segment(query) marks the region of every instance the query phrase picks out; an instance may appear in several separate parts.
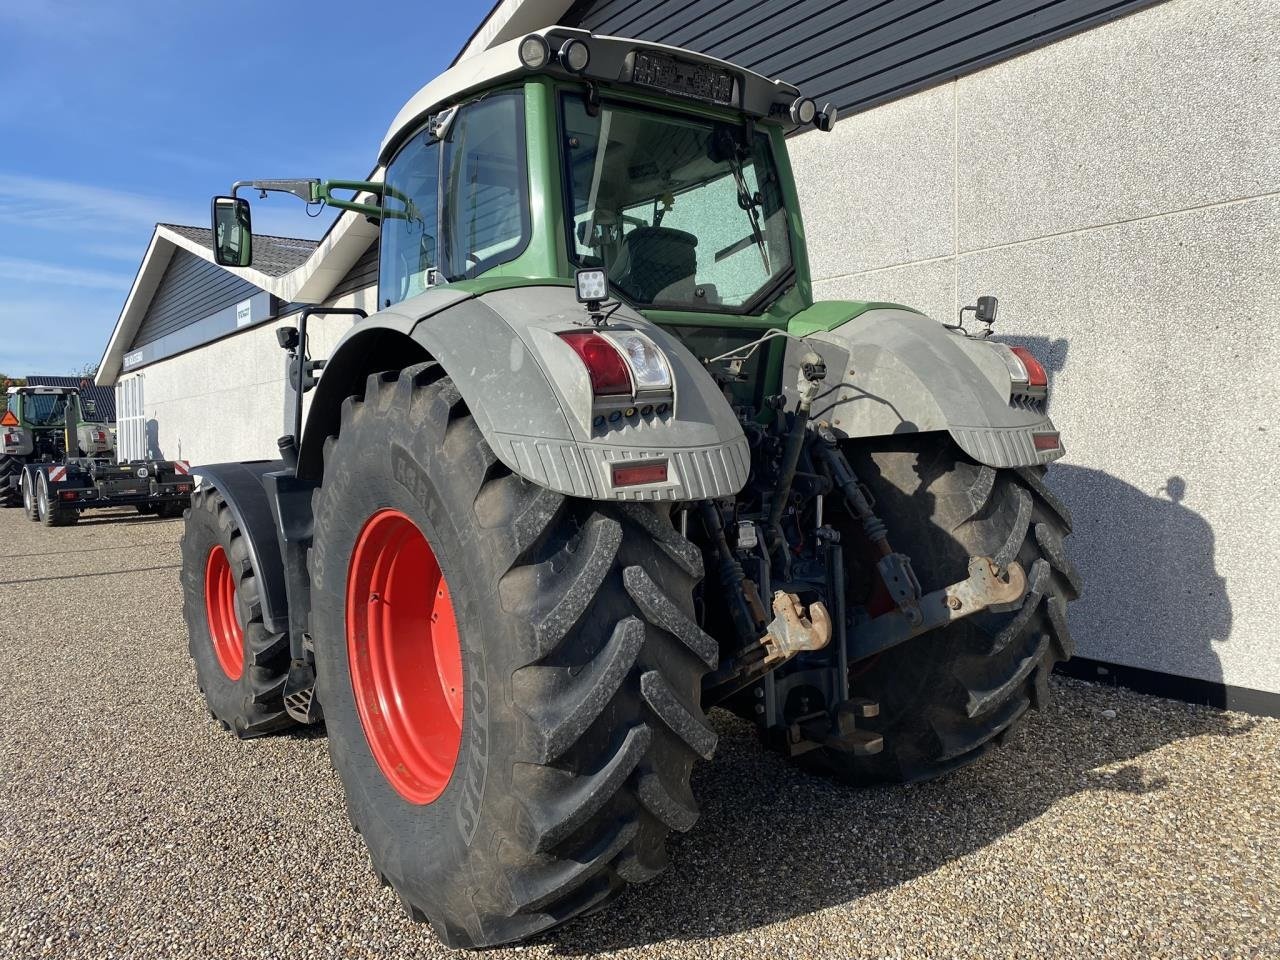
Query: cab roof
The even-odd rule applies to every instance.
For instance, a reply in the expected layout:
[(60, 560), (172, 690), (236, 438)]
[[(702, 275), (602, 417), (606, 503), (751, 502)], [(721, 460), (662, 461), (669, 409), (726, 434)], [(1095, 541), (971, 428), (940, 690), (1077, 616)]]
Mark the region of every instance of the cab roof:
[(385, 165), (399, 145), (423, 123), (431, 113), (463, 101), (470, 94), (531, 72), (520, 63), (519, 46), (530, 35), (544, 36), (553, 52), (569, 39), (579, 39), (589, 47), (590, 59), (582, 75), (573, 74), (553, 62), (537, 72), (568, 79), (584, 79), (611, 86), (621, 85), (679, 99), (682, 95), (632, 81), (635, 54), (643, 51), (684, 64), (728, 72), (734, 79), (733, 103), (706, 102), (735, 109), (762, 120), (790, 124), (789, 106), (800, 94), (796, 87), (713, 57), (665, 44), (594, 34), (590, 31), (553, 25), (500, 44), (462, 60), (420, 89), (397, 114), (381, 144), (378, 164)]

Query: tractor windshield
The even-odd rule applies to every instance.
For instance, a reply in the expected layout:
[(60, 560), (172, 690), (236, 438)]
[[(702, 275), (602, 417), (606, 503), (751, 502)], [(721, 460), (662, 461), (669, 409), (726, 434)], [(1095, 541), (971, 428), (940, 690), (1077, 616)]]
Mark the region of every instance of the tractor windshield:
[(572, 211), (570, 249), (579, 266), (604, 266), (615, 289), (637, 305), (699, 310), (742, 309), (791, 271), (791, 250), (780, 182), (767, 135), (756, 131), (749, 139), (741, 126), (605, 102), (591, 115), (581, 95), (566, 95), (563, 102), (566, 174)]

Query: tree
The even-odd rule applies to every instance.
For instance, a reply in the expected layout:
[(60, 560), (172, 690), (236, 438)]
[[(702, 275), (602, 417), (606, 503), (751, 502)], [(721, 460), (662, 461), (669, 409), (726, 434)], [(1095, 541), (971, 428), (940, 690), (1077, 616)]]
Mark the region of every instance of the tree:
[(25, 385), (25, 380), (20, 378), (11, 378), (0, 372), (0, 414), (7, 410), (7, 388), (10, 386), (20, 386)]

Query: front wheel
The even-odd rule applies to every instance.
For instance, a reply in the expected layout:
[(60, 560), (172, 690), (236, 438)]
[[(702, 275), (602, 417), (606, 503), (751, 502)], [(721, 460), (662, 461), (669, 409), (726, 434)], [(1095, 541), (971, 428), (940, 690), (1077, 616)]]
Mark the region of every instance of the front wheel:
[(368, 845), (375, 871), (396, 889), (410, 917), (428, 921), (449, 946), (483, 947), (522, 939), (597, 907), (630, 882), (646, 880), (665, 868), (667, 833), (690, 828), (698, 815), (688, 781), (696, 757), (710, 757), (716, 740), (700, 708), (700, 679), (717, 661), (717, 645), (693, 623), (693, 588), (702, 573), (701, 556), (660, 509), (574, 500), (522, 480), (499, 464), (444, 370), (432, 363), (370, 378), (363, 397), (345, 403), (339, 433), (326, 444), (324, 481), (315, 498), (314, 544), (310, 555), (317, 690), (325, 711), (331, 757), (343, 783), (350, 817)]
[[(914, 638), (850, 668), (851, 695), (878, 701), (880, 716), (859, 724), (884, 735), (884, 752), (868, 758), (822, 748), (804, 756), (806, 763), (855, 783), (908, 782), (932, 778), (977, 759), (988, 747), (1010, 731), (1029, 707), (1040, 707), (1048, 696), (1047, 681), (1055, 663), (1070, 658), (1073, 646), (1066, 619), (1067, 604), (1079, 594), (1080, 580), (1063, 547), (1072, 524), (1067, 508), (1044, 484), (1044, 468), (998, 469), (976, 463), (960, 451), (945, 434), (922, 435), (846, 444), (844, 450), (854, 470), (875, 496), (877, 514), (886, 522), (894, 549), (907, 554), (926, 594), (964, 578), (969, 556), (992, 556), (1001, 566), (1017, 559), (1028, 575), (1028, 592), (1019, 610), (978, 614)], [(866, 594), (870, 578), (852, 557), (850, 595)], [(850, 522), (842, 531), (843, 543), (857, 543), (860, 535)]]
[(194, 494), (181, 542), (184, 612), (198, 684), (213, 717), (242, 740), (294, 727), (295, 721), (285, 712), (282, 693), (290, 661), (288, 634), (268, 632), (264, 623), (256, 576), (244, 538), (223, 496), (215, 489), (206, 486)]

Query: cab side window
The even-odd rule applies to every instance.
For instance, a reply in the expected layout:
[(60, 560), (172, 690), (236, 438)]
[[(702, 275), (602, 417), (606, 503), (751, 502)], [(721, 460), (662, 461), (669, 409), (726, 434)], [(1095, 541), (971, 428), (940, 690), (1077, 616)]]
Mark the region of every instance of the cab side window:
[(517, 258), (529, 242), (530, 226), (522, 90), (495, 93), (461, 107), (445, 127), (444, 140), (436, 140), (426, 128), (408, 141), (388, 166), (382, 209), (379, 285), (379, 301), (384, 308), (424, 292), (430, 285), (474, 277), (493, 267)]
[(441, 145), (420, 132), (400, 152), (388, 168), (383, 203), (380, 249), (379, 300), (386, 307), (423, 292), (433, 281), (432, 272), (438, 268), (437, 235), (439, 153)]
[(526, 247), (529, 231), (528, 191), (524, 150), (523, 101), (521, 91), (510, 91), (489, 96), (464, 107), (450, 129), (445, 156), (444, 204), (445, 220), (442, 238), (443, 270), (449, 280), (473, 277), (498, 264), (514, 259)]

